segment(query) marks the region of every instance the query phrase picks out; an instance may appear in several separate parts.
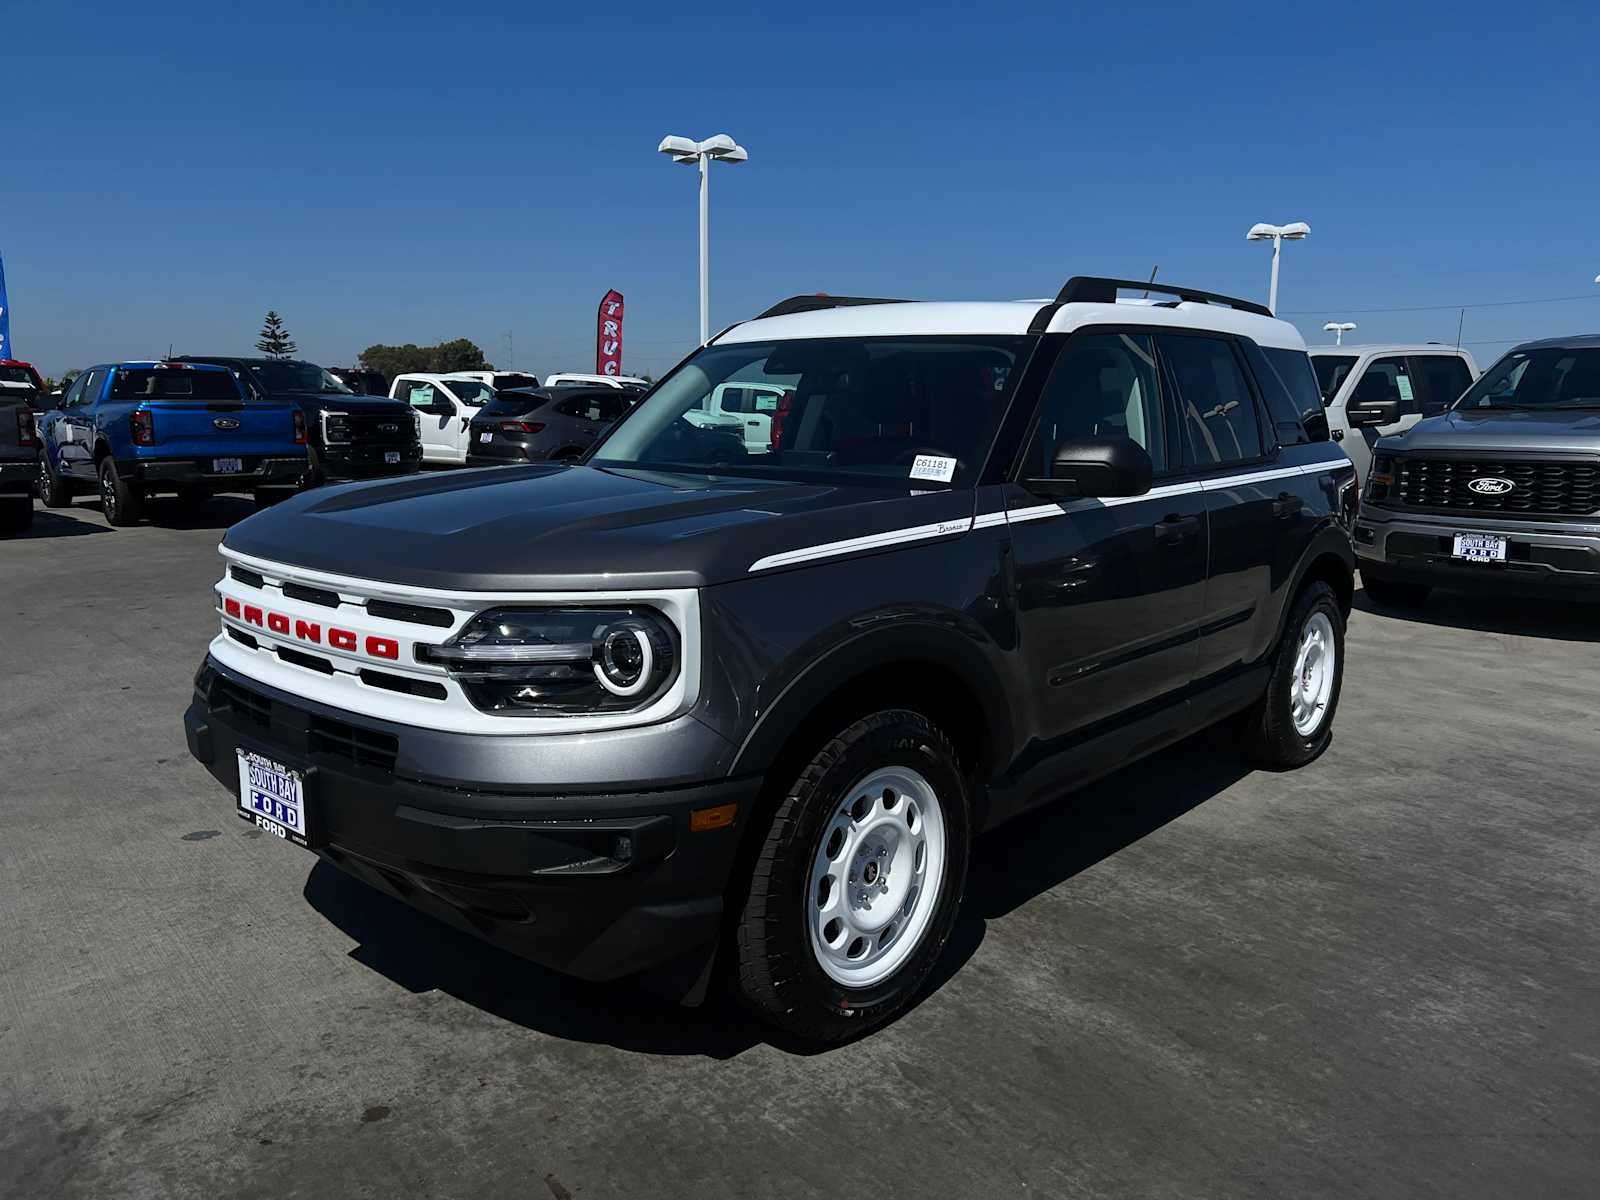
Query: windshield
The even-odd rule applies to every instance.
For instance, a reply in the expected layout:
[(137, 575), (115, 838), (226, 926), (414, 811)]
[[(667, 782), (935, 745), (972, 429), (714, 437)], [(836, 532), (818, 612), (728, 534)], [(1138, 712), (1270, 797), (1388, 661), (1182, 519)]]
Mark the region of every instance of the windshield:
[(156, 399), (186, 401), (241, 401), (241, 396), (237, 382), (231, 373), (222, 369), (120, 368), (116, 371), (110, 397), (119, 400)]
[(448, 378), (443, 381), (449, 390), (463, 403), (470, 406), (482, 406), (495, 397), (495, 391), (491, 386), (480, 381)]
[(1346, 378), (1357, 360), (1356, 356), (1318, 355), (1311, 356), (1321, 394), (1323, 406), (1326, 407)]
[(40, 382), (29, 367), (9, 365), (0, 367), (0, 382), (24, 384), (36, 389)]
[(315, 364), (292, 361), (251, 363), (249, 369), (254, 382), (267, 393), (352, 394), (352, 390), (331, 373)]
[[(826, 339), (713, 346), (700, 352), (632, 410), (597, 451), (592, 465), (725, 473), (801, 481), (871, 483), (887, 485), (973, 484), (987, 454), (1032, 339), (1023, 337)], [(742, 385), (739, 410), (749, 414), (738, 424), (721, 421), (728, 383)]]
[(1556, 348), (1511, 351), (1460, 397), (1456, 407), (1471, 409), (1600, 409), (1600, 347)]

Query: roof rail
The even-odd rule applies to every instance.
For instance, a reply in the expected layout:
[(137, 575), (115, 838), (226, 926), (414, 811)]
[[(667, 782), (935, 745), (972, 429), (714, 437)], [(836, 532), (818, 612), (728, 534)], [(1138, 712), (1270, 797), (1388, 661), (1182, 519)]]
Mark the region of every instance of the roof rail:
[(1238, 310), (1271, 317), (1273, 313), (1264, 305), (1256, 302), (1205, 291), (1158, 282), (1083, 276), (1074, 276), (1066, 282), (1055, 300), (1058, 305), (1072, 302), (1115, 303), (1118, 290), (1141, 290), (1176, 296), (1181, 300), (1228, 306)]
[(909, 302), (900, 299), (845, 296), (834, 296), (822, 293), (807, 295), (797, 295), (781, 301), (759, 314), (758, 319), (851, 306), (903, 303)]

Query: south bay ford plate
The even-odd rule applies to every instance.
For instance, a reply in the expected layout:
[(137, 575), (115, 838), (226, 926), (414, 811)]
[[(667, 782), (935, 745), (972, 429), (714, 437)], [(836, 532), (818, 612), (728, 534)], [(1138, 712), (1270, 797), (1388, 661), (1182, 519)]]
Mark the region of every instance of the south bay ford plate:
[(1454, 537), (1452, 553), (1454, 557), (1468, 561), (1491, 562), (1504, 562), (1507, 558), (1507, 540), (1504, 536), (1457, 533)]
[(304, 774), (257, 753), (238, 749), (239, 789), (237, 804), (240, 814), (264, 830), (303, 846), (308, 845), (308, 828), (306, 811)]

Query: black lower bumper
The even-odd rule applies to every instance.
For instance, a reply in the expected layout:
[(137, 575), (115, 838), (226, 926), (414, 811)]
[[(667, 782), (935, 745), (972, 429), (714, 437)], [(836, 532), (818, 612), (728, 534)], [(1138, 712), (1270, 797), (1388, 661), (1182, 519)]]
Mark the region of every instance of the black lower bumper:
[[(1356, 524), (1355, 539), (1359, 567), (1365, 576), (1399, 583), (1511, 595), (1580, 598), (1600, 596), (1600, 538), (1589, 528), (1520, 527), (1511, 522), (1493, 524), (1479, 521), (1425, 522), (1368, 506)], [(1455, 558), (1452, 552), (1455, 533), (1491, 534), (1506, 539), (1505, 561), (1477, 562)]]
[(307, 469), (307, 457), (279, 457), (241, 456), (241, 470), (236, 472), (215, 472), (213, 458), (155, 459), (139, 459), (117, 463), (119, 475), (138, 481), (151, 490), (176, 489), (216, 492), (247, 491), (264, 487), (292, 487), (297, 485)]
[[(589, 980), (615, 979), (668, 964), (713, 946), (721, 928), (724, 891), (758, 780), (735, 780), (631, 794), (484, 793), (444, 782), (401, 778), (387, 770), (380, 756), (395, 726), (325, 709), (221, 672), (209, 659), (197, 676), (195, 696), (183, 719), (189, 750), (235, 798), (239, 792), (238, 750), (255, 751), (304, 772), (309, 847), (331, 864), (422, 911), (546, 966)], [(704, 832), (690, 831), (691, 812), (737, 803), (735, 823)]]
[(34, 460), (30, 458), (25, 460), (0, 461), (0, 495), (32, 496), (38, 468)]
[[(318, 450), (316, 464), (326, 481), (354, 481), (410, 473), (419, 469), (422, 462), (422, 449), (420, 443), (388, 445), (381, 444), (325, 447)], [(394, 462), (387, 461), (390, 455), (396, 457)]]

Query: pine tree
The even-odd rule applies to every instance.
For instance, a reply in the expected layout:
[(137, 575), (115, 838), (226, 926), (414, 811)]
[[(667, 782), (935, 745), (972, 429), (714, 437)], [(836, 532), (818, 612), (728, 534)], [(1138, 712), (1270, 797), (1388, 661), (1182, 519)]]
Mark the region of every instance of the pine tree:
[(281, 317), (274, 311), (268, 310), (256, 346), (259, 351), (272, 358), (285, 359), (293, 355), (297, 348), (295, 343), (286, 332)]

